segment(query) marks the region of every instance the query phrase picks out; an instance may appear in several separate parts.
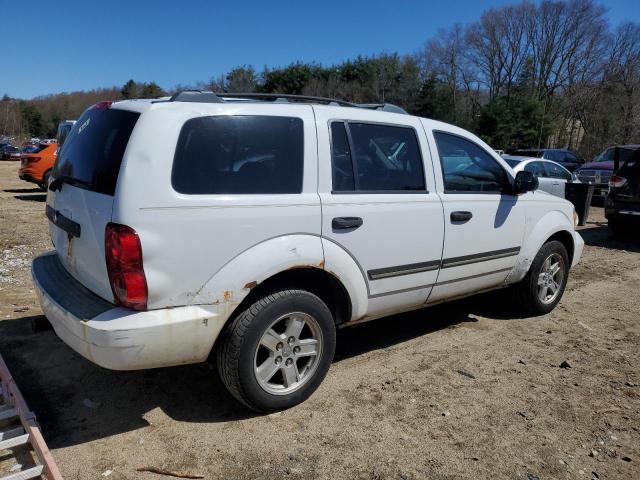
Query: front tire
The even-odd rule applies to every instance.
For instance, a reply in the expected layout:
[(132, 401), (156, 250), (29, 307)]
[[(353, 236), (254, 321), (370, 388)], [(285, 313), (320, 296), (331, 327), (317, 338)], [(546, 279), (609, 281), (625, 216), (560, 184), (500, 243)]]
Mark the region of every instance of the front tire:
[(310, 292), (299, 290), (281, 290), (268, 295), (258, 300), (238, 315), (227, 328), (217, 350), (217, 365), (224, 384), (233, 396), (248, 407), (259, 412), (265, 412), (286, 409), (303, 402), (316, 390), (324, 378), (331, 364), (335, 349), (335, 324), (330, 311), (324, 302)]
[(534, 259), (528, 273), (519, 283), (514, 286), (516, 299), (519, 306), (525, 314), (542, 315), (551, 312), (559, 302), (564, 292), (568, 277), (570, 264), (567, 250), (561, 242), (554, 240), (544, 244)]

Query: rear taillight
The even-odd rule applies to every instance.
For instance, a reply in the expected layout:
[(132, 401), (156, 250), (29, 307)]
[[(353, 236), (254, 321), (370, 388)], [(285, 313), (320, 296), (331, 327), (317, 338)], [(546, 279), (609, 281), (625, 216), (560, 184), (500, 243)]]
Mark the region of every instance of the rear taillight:
[(93, 106), (94, 109), (109, 109), (113, 102), (111, 101), (101, 101), (103, 102), (99, 102), (94, 105)]
[(41, 157), (27, 157), (26, 159), (29, 163), (33, 163), (37, 162), (41, 160)]
[(627, 179), (623, 177), (616, 175), (614, 175), (610, 178), (609, 182), (609, 186), (618, 188), (623, 186), (627, 184)]
[(145, 310), (147, 306), (148, 291), (146, 279), (143, 267), (142, 252), (140, 240), (135, 230), (127, 226), (113, 223), (109, 223), (105, 230), (105, 256), (109, 279), (114, 298), (120, 306), (137, 310)]

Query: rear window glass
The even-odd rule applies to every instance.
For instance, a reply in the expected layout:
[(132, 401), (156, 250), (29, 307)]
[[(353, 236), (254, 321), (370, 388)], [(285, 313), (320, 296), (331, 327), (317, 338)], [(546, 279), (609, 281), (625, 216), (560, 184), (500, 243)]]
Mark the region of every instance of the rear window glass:
[(300, 118), (264, 116), (215, 116), (194, 118), (185, 122), (178, 139), (172, 172), (172, 186), (178, 192), (188, 194), (287, 194), (300, 193), (302, 189), (304, 146), (303, 123)]
[(121, 163), (128, 142), (139, 115), (138, 113), (114, 109), (91, 108), (84, 113), (73, 127), (60, 151), (53, 172), (54, 177), (62, 177), (77, 180), (76, 186), (100, 193), (111, 195), (114, 194)]

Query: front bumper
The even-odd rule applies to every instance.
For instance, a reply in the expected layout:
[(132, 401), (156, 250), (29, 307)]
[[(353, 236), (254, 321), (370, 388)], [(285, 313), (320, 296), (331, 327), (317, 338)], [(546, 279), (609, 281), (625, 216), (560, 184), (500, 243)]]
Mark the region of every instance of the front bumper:
[(228, 308), (223, 304), (178, 307), (140, 312), (116, 306), (95, 295), (76, 280), (64, 269), (55, 252), (51, 252), (35, 258), (32, 265), (32, 276), (43, 312), (49, 320), (58, 336), (75, 351), (89, 360), (105, 368), (116, 370), (135, 370), (202, 362), (206, 360), (228, 316)]
[(570, 266), (572, 267), (579, 263), (584, 247), (585, 243), (583, 239), (580, 234), (576, 231), (573, 232), (574, 245), (574, 249), (572, 261)]

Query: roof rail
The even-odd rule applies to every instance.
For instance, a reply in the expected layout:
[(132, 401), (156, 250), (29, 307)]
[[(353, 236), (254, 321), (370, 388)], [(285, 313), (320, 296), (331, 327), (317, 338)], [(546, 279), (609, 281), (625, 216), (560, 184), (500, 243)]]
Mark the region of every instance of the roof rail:
[(210, 103), (221, 103), (225, 100), (222, 99), (212, 91), (188, 90), (177, 92), (177, 93), (170, 97), (168, 101), (173, 102), (177, 101), (180, 102), (187, 102)]
[(229, 99), (240, 99), (290, 103), (300, 102), (301, 103), (319, 103), (328, 105), (379, 110), (397, 113), (408, 114), (405, 110), (398, 106), (389, 103), (373, 104), (361, 104), (349, 102), (343, 100), (324, 97), (288, 94), (268, 93), (215, 93), (211, 91), (189, 90), (185, 90), (177, 93), (170, 97), (168, 101), (212, 103), (222, 103)]

